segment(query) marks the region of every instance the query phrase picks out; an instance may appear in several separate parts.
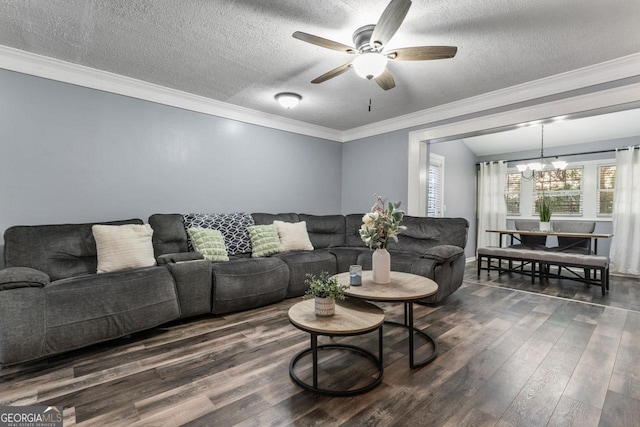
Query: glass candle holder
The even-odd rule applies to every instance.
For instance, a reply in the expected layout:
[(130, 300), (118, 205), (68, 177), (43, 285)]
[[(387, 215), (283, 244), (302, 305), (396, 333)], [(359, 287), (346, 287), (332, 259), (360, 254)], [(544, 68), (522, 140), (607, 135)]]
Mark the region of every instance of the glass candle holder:
[(349, 269), (350, 277), (350, 285), (353, 286), (357, 286), (362, 285), (362, 267), (359, 265), (351, 265)]

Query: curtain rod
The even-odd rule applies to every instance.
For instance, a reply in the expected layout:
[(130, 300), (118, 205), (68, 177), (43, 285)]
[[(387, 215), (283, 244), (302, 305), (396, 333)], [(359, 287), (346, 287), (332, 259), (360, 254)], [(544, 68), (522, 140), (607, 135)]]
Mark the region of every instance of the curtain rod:
[[(623, 147), (615, 149), (600, 150), (583, 152), (575, 153), (546, 156), (540, 157), (541, 156), (534, 157), (517, 159), (509, 160), (505, 160), (506, 163), (518, 162), (532, 160), (553, 158), (575, 156), (582, 155), (599, 154), (604, 153), (615, 152), (619, 150), (628, 150), (631, 148), (639, 150), (640, 146), (634, 146), (632, 147)], [(497, 162), (499, 161), (491, 161), (487, 163)], [(475, 164), (479, 165), (480, 163)]]

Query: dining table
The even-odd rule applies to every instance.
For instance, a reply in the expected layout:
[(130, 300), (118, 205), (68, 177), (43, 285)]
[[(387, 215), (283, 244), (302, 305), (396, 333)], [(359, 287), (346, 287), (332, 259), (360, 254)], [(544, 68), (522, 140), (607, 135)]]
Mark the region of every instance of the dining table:
[(550, 231), (532, 230), (499, 229), (487, 229), (486, 232), (495, 233), (499, 233), (500, 236), (499, 241), (499, 246), (502, 248), (503, 236), (510, 236), (510, 244), (514, 245), (514, 239), (520, 241), (519, 236), (527, 235), (528, 236), (545, 236), (566, 237), (580, 239), (589, 239), (590, 245), (589, 251), (593, 247), (594, 254), (597, 254), (597, 247), (598, 239), (610, 239), (614, 234), (602, 233), (583, 233)]

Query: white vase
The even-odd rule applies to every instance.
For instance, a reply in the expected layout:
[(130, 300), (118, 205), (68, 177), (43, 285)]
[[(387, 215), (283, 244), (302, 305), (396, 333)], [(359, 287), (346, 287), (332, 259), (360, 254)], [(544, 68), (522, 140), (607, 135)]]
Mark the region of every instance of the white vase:
[(381, 284), (386, 284), (390, 283), (390, 256), (389, 252), (385, 249), (376, 249), (372, 256), (372, 278), (374, 283)]
[(551, 231), (550, 222), (546, 222), (540, 221), (539, 226), (540, 231), (547, 232)]
[(315, 297), (315, 312), (316, 316), (323, 316), (321, 317), (333, 316), (335, 313), (335, 299)]

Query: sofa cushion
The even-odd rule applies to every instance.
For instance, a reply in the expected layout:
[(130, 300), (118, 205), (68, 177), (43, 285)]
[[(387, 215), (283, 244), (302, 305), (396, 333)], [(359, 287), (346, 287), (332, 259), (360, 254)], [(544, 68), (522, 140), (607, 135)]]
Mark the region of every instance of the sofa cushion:
[[(79, 224), (42, 225), (34, 226), (15, 226), (8, 229), (4, 232), (5, 248), (5, 267), (29, 267), (42, 271), (50, 276), (52, 281), (70, 277), (91, 274), (95, 274), (97, 267), (96, 245), (91, 228), (95, 223)], [(142, 224), (142, 220), (136, 219), (122, 221), (102, 222), (98, 224), (116, 225), (129, 224)]]
[(0, 270), (0, 291), (25, 287), (43, 287), (49, 284), (50, 280), (49, 276), (45, 273), (28, 267), (14, 267)]
[(251, 241), (252, 249), (252, 258), (258, 258), (263, 257), (278, 253), (284, 252), (284, 248), (281, 243), (276, 225), (255, 225), (248, 227), (248, 230)]
[[(420, 256), (412, 252), (390, 251), (391, 269), (393, 271), (412, 273), (412, 268), (413, 264), (420, 260)], [(360, 264), (364, 270), (372, 270), (372, 257), (373, 251), (369, 251), (367, 252), (362, 252), (358, 257), (357, 264)]]
[(312, 251), (314, 248), (310, 241), (306, 226), (306, 221), (291, 223), (275, 220), (273, 223), (277, 228), (280, 241), (285, 251), (297, 251), (301, 250), (308, 251)]
[(183, 252), (177, 253), (164, 254), (157, 257), (157, 261), (158, 265), (165, 265), (175, 263), (187, 262), (188, 261), (203, 260), (204, 256), (200, 253), (196, 252)]
[(308, 287), (305, 281), (307, 274), (319, 276), (322, 272), (326, 272), (332, 275), (337, 273), (337, 266), (336, 257), (331, 253), (326, 250), (286, 252), (273, 256), (285, 262), (289, 270), (289, 282), (287, 290), (287, 297), (303, 296)]
[(366, 243), (362, 239), (359, 232), (362, 225), (362, 218), (365, 214), (350, 214), (345, 217), (345, 225), (346, 231), (345, 235), (346, 241), (346, 246), (351, 247), (360, 247), (367, 248)]
[(438, 245), (440, 246), (435, 246), (424, 251), (421, 256), (423, 258), (433, 259), (440, 262), (450, 262), (459, 257), (464, 255), (464, 250), (460, 247), (452, 245)]
[(213, 263), (206, 260), (195, 260), (168, 264), (167, 267), (174, 279), (180, 307), (180, 318), (184, 318), (202, 314), (206, 314), (211, 312), (212, 295), (212, 276), (211, 272)]
[[(186, 229), (194, 227), (206, 228), (219, 230), (224, 237), (226, 247), (229, 255), (234, 255), (240, 253), (247, 253), (251, 252), (251, 245), (249, 236), (246, 228), (254, 224), (253, 217), (247, 213), (237, 212), (235, 213), (193, 213), (184, 215), (184, 224)], [(188, 242), (189, 246), (192, 243)]]
[(93, 225), (92, 230), (96, 244), (97, 256), (98, 261), (97, 268), (97, 273), (103, 273), (133, 268), (156, 266), (156, 261), (154, 255), (152, 241), (153, 230), (149, 224), (140, 225), (132, 224), (125, 225)]
[(283, 260), (273, 257), (265, 258), (242, 258), (234, 259), (227, 263), (212, 263), (212, 270), (213, 293), (212, 298), (212, 314), (221, 314), (254, 308), (280, 301), (285, 298), (289, 276), (289, 270)]
[(177, 318), (180, 314), (174, 279), (165, 267), (150, 267), (140, 269), (77, 277), (56, 281), (43, 288), (46, 298), (45, 322), (46, 326), (45, 353), (54, 353), (73, 349), (147, 329)]
[(323, 215), (319, 216), (315, 215), (299, 214), (300, 221), (305, 221), (309, 238), (314, 248), (342, 247), (346, 245), (345, 232), (345, 217), (342, 215)]
[(227, 250), (225, 246), (225, 242), (222, 233), (218, 230), (209, 229), (197, 227), (193, 227), (188, 229), (189, 236), (195, 251), (202, 254), (205, 259), (212, 261), (229, 261)]
[(388, 245), (389, 250), (414, 252), (420, 254), (429, 248), (441, 245), (452, 245), (464, 248), (466, 245), (468, 229), (468, 221), (463, 218), (436, 218), (414, 217), (404, 215), (402, 223), (407, 228), (398, 235), (398, 242), (390, 241)]
[(148, 221), (154, 231), (152, 240), (153, 242), (155, 256), (158, 257), (165, 254), (173, 254), (187, 252), (189, 251), (187, 232), (184, 225), (184, 219), (182, 214), (154, 214), (149, 217)]
[(278, 214), (260, 213), (251, 213), (256, 225), (264, 225), (273, 224), (273, 221), (277, 220), (287, 222), (298, 222), (299, 218), (298, 214), (294, 213), (282, 213)]
[(336, 257), (337, 265), (337, 272), (340, 273), (349, 271), (349, 267), (358, 263), (358, 257), (363, 253), (369, 253), (372, 251), (368, 248), (364, 247), (331, 247), (333, 248), (320, 249), (332, 253)]

